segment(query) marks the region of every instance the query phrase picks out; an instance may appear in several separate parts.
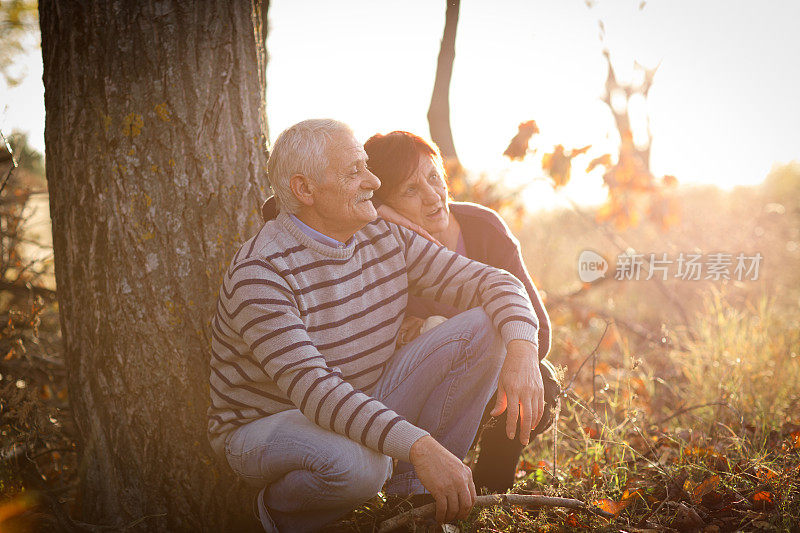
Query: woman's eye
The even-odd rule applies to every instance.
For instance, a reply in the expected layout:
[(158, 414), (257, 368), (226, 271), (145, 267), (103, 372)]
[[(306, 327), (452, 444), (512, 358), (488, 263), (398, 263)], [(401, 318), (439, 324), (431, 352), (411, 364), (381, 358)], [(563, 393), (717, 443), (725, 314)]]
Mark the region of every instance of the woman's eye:
[(410, 188), (406, 189), (406, 194), (409, 195), (414, 194), (416, 191), (416, 187), (408, 187)]

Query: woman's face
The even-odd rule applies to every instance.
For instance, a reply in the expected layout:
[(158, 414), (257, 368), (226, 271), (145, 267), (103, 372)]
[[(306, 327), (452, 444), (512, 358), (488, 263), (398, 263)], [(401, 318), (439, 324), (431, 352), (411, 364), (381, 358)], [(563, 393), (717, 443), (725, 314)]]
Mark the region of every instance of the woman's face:
[(428, 232), (433, 234), (442, 232), (447, 228), (449, 221), (448, 190), (446, 182), (430, 156), (422, 155), (415, 172), (398, 187), (385, 201), (388, 205), (413, 222), (423, 227)]

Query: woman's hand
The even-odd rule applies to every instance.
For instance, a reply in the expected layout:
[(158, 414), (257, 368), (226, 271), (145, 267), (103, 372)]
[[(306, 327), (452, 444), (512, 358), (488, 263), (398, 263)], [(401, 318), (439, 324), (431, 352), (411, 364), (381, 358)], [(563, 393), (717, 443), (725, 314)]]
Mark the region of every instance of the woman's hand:
[(388, 221), (407, 228), (417, 233), (428, 240), (429, 240), (442, 247), (442, 244), (421, 226), (413, 222), (386, 204), (382, 204), (377, 209), (379, 216)]
[(398, 348), (403, 346), (412, 341), (420, 335), (420, 331), (423, 324), (424, 320), (420, 318), (411, 316), (408, 316), (404, 318), (398, 331), (396, 344)]
[(544, 390), (536, 345), (528, 341), (520, 340), (510, 341), (507, 348), (507, 355), (500, 373), (497, 394), (497, 400), (490, 416), (498, 416), (508, 408), (506, 420), (506, 432), (509, 439), (513, 439), (517, 428), (517, 420), (519, 420), (519, 441), (524, 445), (528, 444), (531, 431), (538, 423), (544, 413)]

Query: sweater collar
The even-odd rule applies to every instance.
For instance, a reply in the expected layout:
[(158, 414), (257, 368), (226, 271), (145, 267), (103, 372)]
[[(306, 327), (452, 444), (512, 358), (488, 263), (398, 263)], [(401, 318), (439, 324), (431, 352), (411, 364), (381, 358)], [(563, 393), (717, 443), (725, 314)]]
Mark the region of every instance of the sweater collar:
[(304, 232), (291, 218), (288, 213), (282, 211), (277, 215), (277, 220), (286, 231), (295, 238), (298, 242), (306, 247), (326, 256), (339, 259), (348, 259), (353, 255), (355, 238), (351, 238), (345, 247), (334, 247), (320, 242)]
[(330, 237), (309, 226), (293, 214), (289, 213), (289, 218), (308, 236), (321, 243), (336, 248), (342, 248), (346, 247), (346, 244)]

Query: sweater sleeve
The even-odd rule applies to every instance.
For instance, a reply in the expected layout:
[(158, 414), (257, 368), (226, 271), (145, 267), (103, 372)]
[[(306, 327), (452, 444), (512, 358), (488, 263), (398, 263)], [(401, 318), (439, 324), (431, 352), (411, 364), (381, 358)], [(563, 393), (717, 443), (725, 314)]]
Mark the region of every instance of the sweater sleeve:
[(490, 318), (506, 344), (513, 340), (527, 340), (538, 346), (538, 321), (524, 286), (517, 278), (507, 272), (470, 259), (428, 241), (409, 230), (392, 224), (405, 246), (409, 292), (423, 298), (429, 298), (454, 306), (462, 311), (481, 306)]
[(225, 312), (216, 316), (223, 317), (227, 328), (236, 332), (251, 350), (243, 356), (253, 358), (253, 363), (259, 366), (286, 396), (307, 418), (323, 428), (336, 432), (379, 452), (408, 462), (411, 445), (429, 433), (415, 426), (374, 398), (356, 389), (344, 380), (339, 369), (330, 368), (309, 337), (291, 288), (268, 262), (250, 259), (234, 266), (225, 278), (220, 294), (220, 304)]

